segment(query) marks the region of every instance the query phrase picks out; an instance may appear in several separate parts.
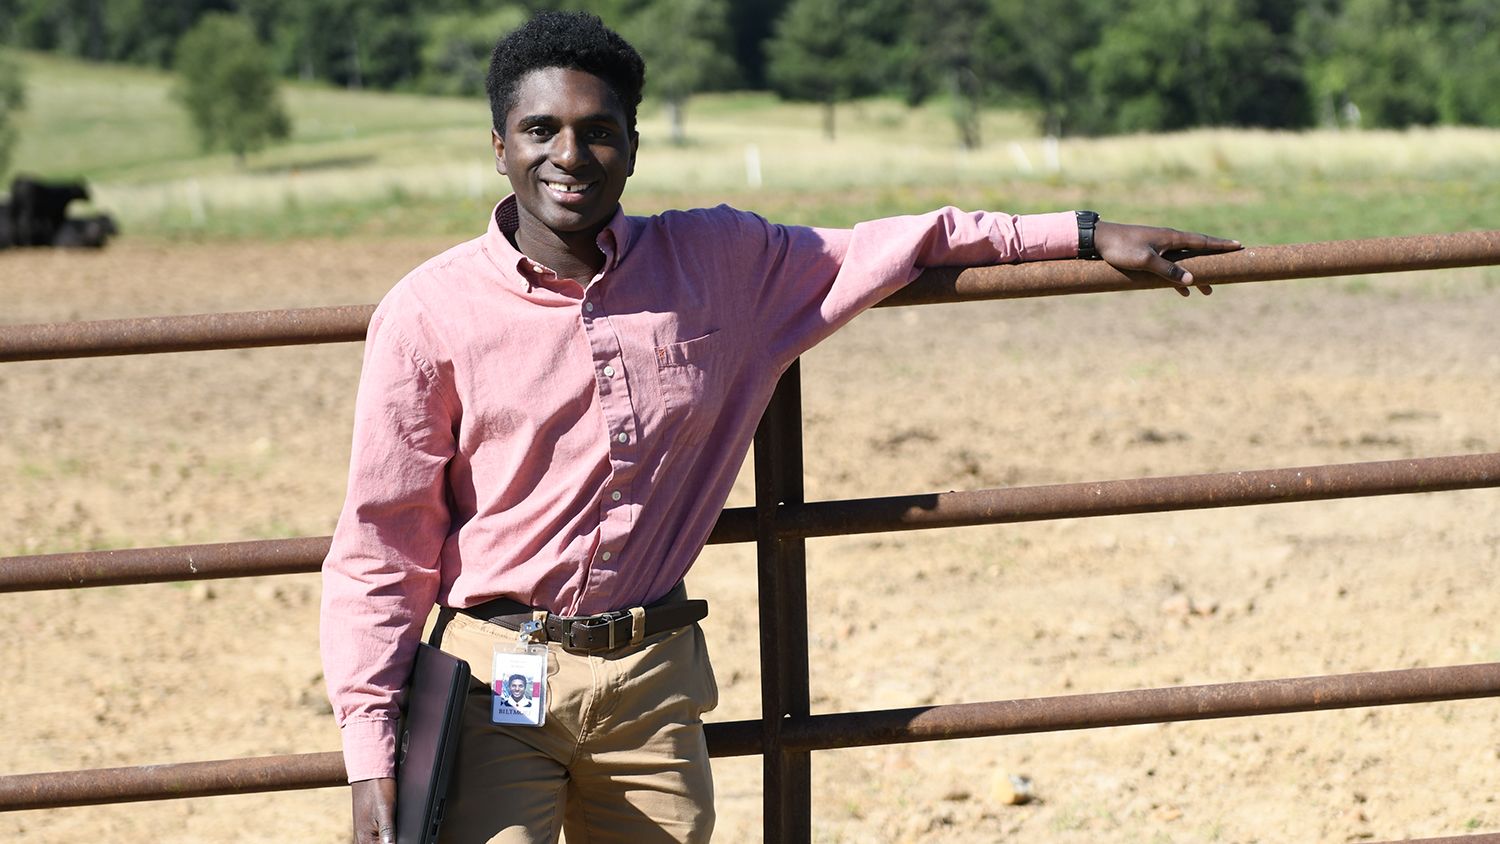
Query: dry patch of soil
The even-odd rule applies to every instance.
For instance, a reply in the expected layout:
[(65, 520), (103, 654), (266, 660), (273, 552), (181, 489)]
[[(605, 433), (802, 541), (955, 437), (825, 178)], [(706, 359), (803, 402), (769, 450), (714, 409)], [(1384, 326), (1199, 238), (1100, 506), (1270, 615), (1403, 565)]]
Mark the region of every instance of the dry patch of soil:
[[(1183, 301), (1167, 291), (870, 312), (804, 360), (808, 498), (836, 498), (1499, 451), (1500, 353), (1494, 334), (1500, 291), (1477, 271), (1437, 275), (1246, 285)], [(1480, 491), (812, 540), (809, 544), (813, 710), (827, 712), (1500, 660), (1493, 585), (1500, 574), (1500, 491)], [(815, 753), (814, 831), (818, 841), (1348, 841), (1500, 830), (1500, 722), (1493, 699)], [(341, 501), (360, 346), (344, 345), (0, 365), (0, 555), (329, 533)], [(317, 576), (303, 576), (0, 595), (0, 680), (10, 733), (0, 752), (0, 771), (12, 773), (337, 749), (316, 655)], [(127, 241), (103, 253), (0, 252), (0, 322), (23, 322), (372, 302), (407, 269), (447, 244), (417, 241), (158, 246)], [(0, 839), (32, 841), (345, 841), (348, 793), (332, 790), (0, 814)], [(758, 716), (754, 550), (721, 545), (705, 551), (689, 586), (713, 602), (707, 626), (723, 693), (719, 720)], [(760, 838), (760, 761), (755, 758), (717, 762), (720, 841)], [(1037, 800), (1015, 807), (996, 798), (1009, 773), (1032, 778)], [(731, 504), (751, 502), (744, 477)]]

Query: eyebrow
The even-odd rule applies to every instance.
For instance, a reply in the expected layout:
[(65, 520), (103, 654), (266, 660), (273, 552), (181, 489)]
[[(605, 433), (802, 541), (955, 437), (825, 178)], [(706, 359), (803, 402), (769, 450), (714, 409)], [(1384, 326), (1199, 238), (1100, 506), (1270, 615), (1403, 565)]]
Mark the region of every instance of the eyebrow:
[[(516, 121), (516, 125), (521, 128), (539, 125), (553, 124), (559, 122), (555, 115), (545, 114), (532, 114), (520, 118)], [(623, 125), (622, 121), (615, 115), (608, 112), (599, 112), (582, 117), (578, 122), (585, 123), (606, 123), (616, 126)]]

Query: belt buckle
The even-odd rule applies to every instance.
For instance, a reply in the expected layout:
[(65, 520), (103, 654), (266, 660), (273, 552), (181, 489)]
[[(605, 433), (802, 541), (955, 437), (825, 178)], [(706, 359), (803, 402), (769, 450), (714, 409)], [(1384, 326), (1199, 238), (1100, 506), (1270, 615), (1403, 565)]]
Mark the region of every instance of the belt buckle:
[[(617, 647), (617, 625), (620, 621), (631, 617), (628, 611), (612, 611), (576, 620), (567, 626), (568, 647), (589, 652), (608, 651), (613, 650)], [(607, 643), (602, 646), (591, 645), (587, 647), (576, 645), (575, 632), (580, 626), (587, 634), (602, 627), (607, 631)], [(618, 643), (622, 644), (630, 638), (628, 632), (623, 640)]]

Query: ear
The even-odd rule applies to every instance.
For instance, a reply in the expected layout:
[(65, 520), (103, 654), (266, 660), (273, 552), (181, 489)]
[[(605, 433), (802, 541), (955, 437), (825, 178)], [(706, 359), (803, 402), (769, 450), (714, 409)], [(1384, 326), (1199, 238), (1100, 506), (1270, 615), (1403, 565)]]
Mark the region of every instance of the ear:
[(629, 135), (630, 152), (629, 157), (629, 165), (627, 173), (627, 177), (633, 176), (639, 144), (639, 136), (638, 132), (632, 131)]
[(492, 138), (492, 145), (495, 157), (495, 166), (497, 173), (508, 176), (504, 155), (505, 147), (505, 141), (503, 137), (497, 129), (492, 128), (491, 132)]

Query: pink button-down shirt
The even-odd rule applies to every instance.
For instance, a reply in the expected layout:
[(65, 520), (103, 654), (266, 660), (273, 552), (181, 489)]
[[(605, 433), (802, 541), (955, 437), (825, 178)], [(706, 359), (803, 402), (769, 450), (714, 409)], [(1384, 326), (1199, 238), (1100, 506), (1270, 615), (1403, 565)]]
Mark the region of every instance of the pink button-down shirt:
[(518, 252), (506, 235), (517, 225), (513, 197), (499, 204), (485, 235), (446, 251), (412, 271), (382, 301), (370, 323), (357, 402), (347, 498), (323, 569), (322, 654), (350, 781), (393, 774), (398, 705), (424, 620), (434, 603), (464, 608), (501, 595), (558, 614), (588, 614), (639, 605), (666, 594), (687, 572), (715, 524), (778, 377), (798, 355), (929, 266), (976, 265), (1073, 256), (1078, 244), (1073, 213), (1021, 216), (944, 210), (832, 230), (780, 226), (727, 207), (640, 218), (617, 213), (598, 239), (606, 264), (586, 285), (560, 277)]

